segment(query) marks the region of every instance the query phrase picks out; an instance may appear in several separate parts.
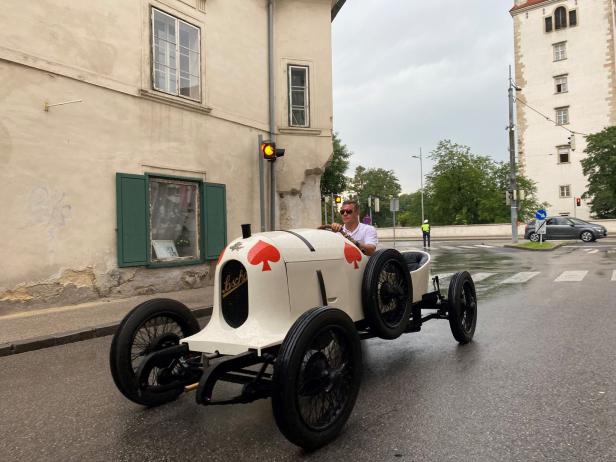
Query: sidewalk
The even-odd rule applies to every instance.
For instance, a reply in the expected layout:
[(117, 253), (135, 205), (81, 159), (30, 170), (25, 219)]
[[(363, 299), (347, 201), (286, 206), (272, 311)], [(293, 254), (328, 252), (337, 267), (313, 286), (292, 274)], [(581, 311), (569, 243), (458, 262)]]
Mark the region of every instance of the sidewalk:
[(155, 298), (172, 298), (185, 304), (199, 317), (210, 316), (213, 299), (213, 285), (204, 288), (118, 299), (102, 299), (98, 301), (75, 305), (34, 310), (0, 316), (0, 356), (4, 356), (113, 334), (123, 317), (133, 308), (144, 301)]

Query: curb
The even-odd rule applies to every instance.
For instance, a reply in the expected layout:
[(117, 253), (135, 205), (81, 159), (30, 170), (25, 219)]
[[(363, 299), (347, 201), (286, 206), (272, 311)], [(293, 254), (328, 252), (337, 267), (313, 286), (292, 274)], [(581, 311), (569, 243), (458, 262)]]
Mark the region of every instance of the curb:
[[(38, 337), (15, 341), (10, 343), (0, 344), (0, 357), (8, 356), (71, 343), (102, 337), (114, 334), (122, 320), (119, 321), (81, 329), (56, 333)], [(196, 308), (191, 310), (195, 317), (200, 318), (212, 315), (213, 306)]]
[(553, 246), (554, 247), (541, 249), (542, 248), (527, 248), (521, 247), (511, 244), (505, 244), (504, 247), (527, 251), (537, 251), (539, 252), (552, 251), (566, 245), (570, 245), (572, 241), (567, 241), (569, 242), (564, 242), (556, 244)]

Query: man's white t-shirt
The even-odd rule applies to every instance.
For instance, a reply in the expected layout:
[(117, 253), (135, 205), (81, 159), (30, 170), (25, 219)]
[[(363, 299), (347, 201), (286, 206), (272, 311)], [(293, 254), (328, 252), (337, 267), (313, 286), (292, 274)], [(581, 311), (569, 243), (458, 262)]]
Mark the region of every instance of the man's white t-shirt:
[(376, 229), (373, 226), (362, 223), (359, 223), (357, 228), (351, 232), (344, 225), (343, 229), (347, 234), (355, 240), (363, 244), (377, 245), (378, 241)]

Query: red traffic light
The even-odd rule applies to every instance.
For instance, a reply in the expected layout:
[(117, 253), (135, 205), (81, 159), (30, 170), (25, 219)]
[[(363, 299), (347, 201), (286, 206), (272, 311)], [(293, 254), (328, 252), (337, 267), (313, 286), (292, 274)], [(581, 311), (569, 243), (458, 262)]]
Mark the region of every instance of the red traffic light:
[(578, 197), (576, 199), (576, 206), (579, 206), (577, 207), (581, 206), (581, 199), (582, 198)]
[(260, 149), (264, 159), (271, 161), (275, 161), (277, 157), (284, 156), (285, 149), (277, 148), (275, 143), (268, 141), (264, 141), (261, 145)]

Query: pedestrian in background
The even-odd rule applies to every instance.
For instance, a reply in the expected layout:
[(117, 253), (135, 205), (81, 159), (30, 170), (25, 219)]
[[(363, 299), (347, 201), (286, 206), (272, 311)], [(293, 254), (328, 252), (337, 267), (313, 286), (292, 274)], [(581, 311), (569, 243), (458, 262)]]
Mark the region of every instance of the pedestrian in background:
[(425, 249), (426, 247), (426, 239), (427, 241), (427, 247), (430, 248), (430, 225), (427, 219), (426, 218), (421, 226), (421, 228), (423, 236), (423, 245)]
[(367, 214), (366, 214), (363, 219), (362, 221), (364, 224), (371, 225), (371, 220), (369, 215)]

